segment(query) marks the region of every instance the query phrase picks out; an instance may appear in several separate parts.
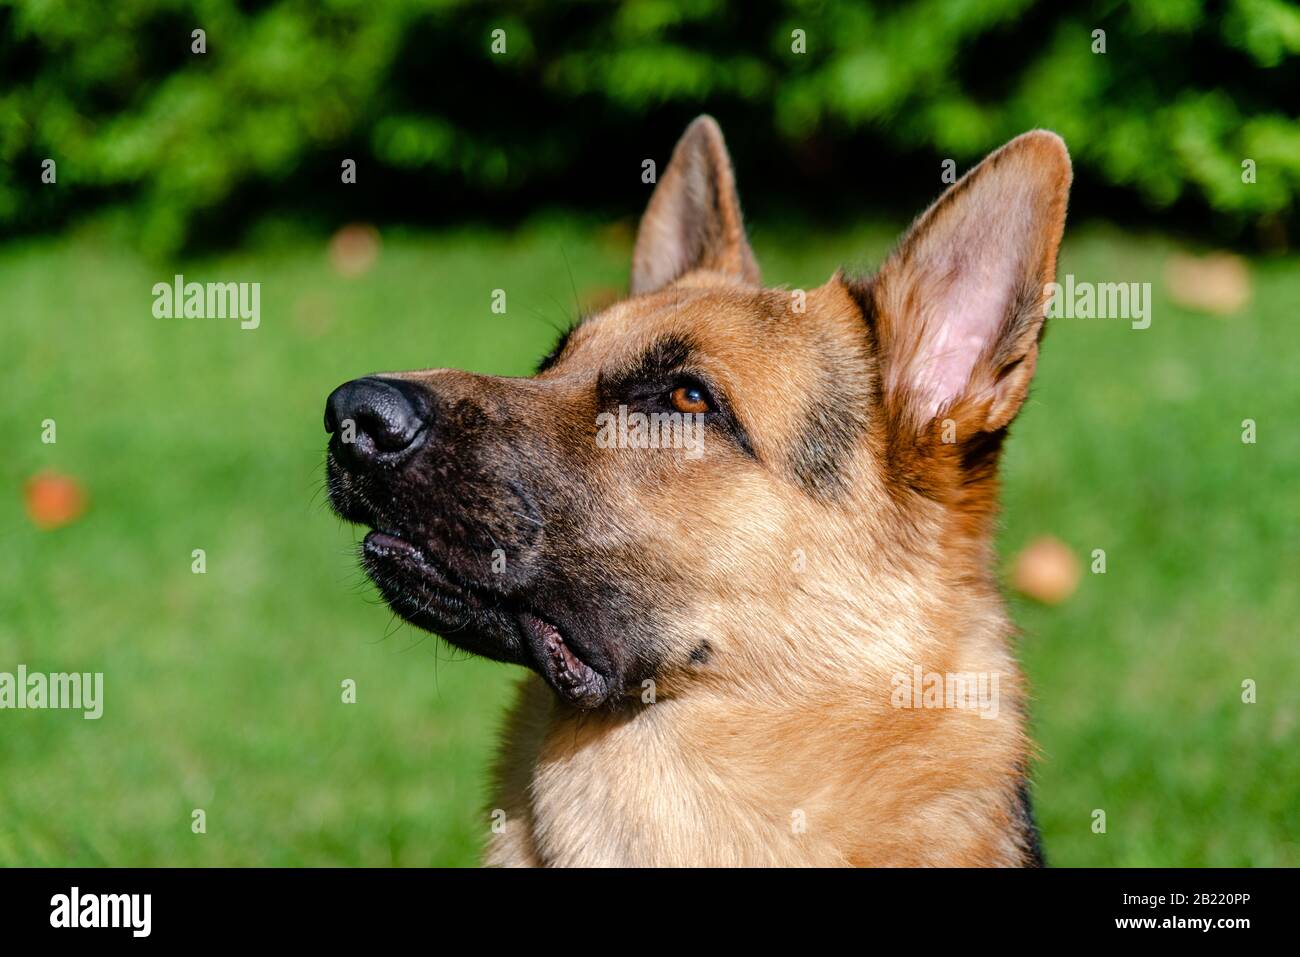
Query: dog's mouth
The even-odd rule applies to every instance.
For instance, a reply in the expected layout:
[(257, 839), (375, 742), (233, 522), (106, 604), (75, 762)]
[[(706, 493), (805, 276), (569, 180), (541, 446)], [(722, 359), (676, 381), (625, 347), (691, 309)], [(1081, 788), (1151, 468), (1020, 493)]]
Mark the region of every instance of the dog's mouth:
[(569, 702), (580, 707), (593, 707), (606, 699), (610, 690), (610, 683), (605, 676), (582, 658), (558, 627), (528, 611), (520, 611), (517, 619), (528, 639), (535, 666), (552, 687)]
[(362, 544), (362, 564), (394, 611), (417, 626), (439, 634), (453, 644), (485, 657), (534, 667), (562, 699), (578, 708), (595, 708), (610, 698), (616, 686), (607, 669), (601, 667), (595, 654), (541, 609), (502, 593), (467, 582), (423, 548), (392, 532), (377, 529), (367, 534)]

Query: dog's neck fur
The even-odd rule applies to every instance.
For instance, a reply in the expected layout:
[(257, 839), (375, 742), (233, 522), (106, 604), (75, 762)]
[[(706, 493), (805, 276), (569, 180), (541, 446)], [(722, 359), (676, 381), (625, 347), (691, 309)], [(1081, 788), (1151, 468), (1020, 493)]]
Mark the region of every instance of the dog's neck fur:
[[(1006, 645), (1010, 627), (991, 582), (888, 589), (875, 580), (870, 602), (834, 601), (826, 594), (808, 595), (801, 614), (750, 605), (741, 628), (771, 628), (774, 620), (808, 621), (808, 634), (788, 636), (789, 663), (758, 681), (710, 681), (706, 662), (678, 693), (668, 681), (653, 705), (636, 700), (617, 710), (585, 713), (561, 705), (539, 677), (526, 679), (508, 727), (499, 767), (495, 823), (486, 860), (496, 865), (963, 865), (1032, 863), (1031, 837), (1021, 804), (1027, 748), (1021, 711), (1019, 674)], [(927, 672), (1000, 674), (1000, 713), (990, 721), (967, 709), (896, 708), (891, 701), (891, 677), (912, 674), (915, 663)], [(720, 655), (746, 646), (739, 640), (718, 649)]]

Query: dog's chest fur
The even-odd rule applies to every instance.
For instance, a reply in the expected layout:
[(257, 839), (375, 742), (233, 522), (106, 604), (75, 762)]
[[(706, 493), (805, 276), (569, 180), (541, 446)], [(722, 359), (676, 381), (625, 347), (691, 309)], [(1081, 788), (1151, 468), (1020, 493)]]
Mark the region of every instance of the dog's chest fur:
[[(1035, 863), (1035, 838), (1022, 806), (1026, 744), (1018, 719), (985, 721), (968, 712), (892, 710), (863, 686), (820, 700), (725, 701), (704, 695), (635, 707), (624, 713), (581, 713), (562, 707), (541, 680), (530, 676), (522, 685), (499, 760), (487, 864), (507, 866), (1016, 866)], [(1014, 670), (1014, 664), (995, 652), (987, 666)]]

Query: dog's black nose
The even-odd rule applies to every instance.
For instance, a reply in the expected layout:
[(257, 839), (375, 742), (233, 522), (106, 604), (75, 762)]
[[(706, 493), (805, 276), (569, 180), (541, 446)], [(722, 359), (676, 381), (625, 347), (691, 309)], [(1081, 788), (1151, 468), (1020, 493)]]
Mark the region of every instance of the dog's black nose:
[(419, 386), (403, 380), (365, 377), (345, 383), (334, 390), (327, 399), (324, 422), (326, 431), (336, 436), (340, 447), (360, 459), (401, 452), (411, 446), (426, 424), (430, 406), (428, 393)]

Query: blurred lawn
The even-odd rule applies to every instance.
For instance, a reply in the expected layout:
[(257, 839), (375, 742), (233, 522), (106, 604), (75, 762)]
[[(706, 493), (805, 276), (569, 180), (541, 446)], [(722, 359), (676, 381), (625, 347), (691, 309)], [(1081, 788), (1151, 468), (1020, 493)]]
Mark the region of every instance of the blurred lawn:
[[(319, 241), (262, 242), (253, 253), (180, 266), (189, 280), (261, 280), (262, 328), (242, 332), (234, 321), (153, 319), (150, 288), (175, 270), (149, 265), (93, 233), (0, 249), (7, 452), (0, 508), (0, 670), (105, 671), (105, 713), (97, 723), (72, 712), (0, 712), (0, 865), (432, 865), (473, 863), (487, 828), (485, 770), (513, 676), (510, 669), (453, 656), (441, 642), (394, 622), (354, 567), (355, 533), (328, 514), (321, 494), (322, 402), (333, 385), (369, 371), (439, 365), (524, 374), (575, 310), (574, 299), (625, 282), (628, 231), (542, 219), (516, 234), (387, 235), (377, 265), (360, 280), (336, 276)], [(1297, 434), (1300, 276), (1294, 260), (1254, 264), (1255, 302), (1231, 320), (1184, 314), (1169, 304), (1160, 277), (1168, 242), (1122, 235), (1072, 234), (1060, 269), (1094, 281), (1154, 281), (1154, 323), (1142, 332), (1119, 320), (1057, 320), (1050, 330), (1033, 394), (1006, 458), (1004, 556), (1040, 533), (1056, 534), (1086, 559), (1093, 547), (1107, 550), (1108, 574), (1086, 575), (1078, 594), (1057, 609), (1016, 603), (1039, 743), (1036, 802), (1050, 861), (1059, 865), (1300, 865), (1300, 566), (1300, 438)], [(768, 282), (811, 287), (842, 261), (870, 263), (887, 249), (891, 228), (830, 237), (754, 229)], [(81, 521), (55, 532), (36, 531), (22, 511), (21, 483), (43, 468), (71, 474), (87, 485), (92, 505)], [(508, 316), (490, 313), (491, 289), (508, 290)], [(42, 419), (58, 420), (58, 444), (39, 443)], [(1258, 444), (1241, 444), (1242, 418), (1258, 421)], [(192, 549), (207, 549), (207, 575), (190, 573)], [(342, 679), (358, 681), (358, 704), (340, 703)], [(190, 833), (191, 809), (207, 810), (207, 834)], [(1239, 702), (1244, 678), (1258, 681), (1258, 704)], [(1090, 833), (1094, 808), (1107, 811), (1108, 834)]]

